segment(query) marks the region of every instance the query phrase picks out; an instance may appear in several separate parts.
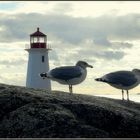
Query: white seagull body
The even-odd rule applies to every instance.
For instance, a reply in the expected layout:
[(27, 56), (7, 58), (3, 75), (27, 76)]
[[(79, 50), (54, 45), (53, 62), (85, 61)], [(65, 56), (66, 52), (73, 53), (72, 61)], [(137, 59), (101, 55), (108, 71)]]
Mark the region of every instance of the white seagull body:
[(40, 76), (44, 78), (49, 78), (54, 81), (58, 82), (65, 85), (69, 85), (69, 88), (71, 94), (72, 92), (72, 85), (76, 85), (79, 84), (84, 81), (87, 75), (87, 72), (86, 67), (91, 67), (92, 69), (92, 66), (87, 63), (83, 61), (78, 61), (75, 66), (66, 66), (60, 67), (53, 69), (46, 73), (41, 73)]
[(123, 90), (126, 90), (127, 92), (127, 100), (129, 100), (129, 94), (128, 90), (129, 90), (139, 85), (140, 81), (140, 70), (136, 69), (131, 70), (133, 71), (120, 71), (114, 72), (107, 74), (100, 78), (94, 79), (97, 81), (99, 81), (107, 83), (113, 87), (117, 88), (122, 90), (122, 99), (124, 100), (124, 92)]

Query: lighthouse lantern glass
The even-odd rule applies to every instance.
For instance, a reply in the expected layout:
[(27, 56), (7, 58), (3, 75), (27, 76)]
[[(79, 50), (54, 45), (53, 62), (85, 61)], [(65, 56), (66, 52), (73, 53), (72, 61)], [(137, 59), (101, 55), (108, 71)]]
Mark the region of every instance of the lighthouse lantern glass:
[(31, 48), (46, 48), (46, 37), (42, 37), (36, 36), (38, 37), (31, 37)]
[(38, 30), (34, 33), (30, 35), (30, 40), (31, 48), (46, 48), (47, 36), (39, 31), (39, 28), (36, 29)]

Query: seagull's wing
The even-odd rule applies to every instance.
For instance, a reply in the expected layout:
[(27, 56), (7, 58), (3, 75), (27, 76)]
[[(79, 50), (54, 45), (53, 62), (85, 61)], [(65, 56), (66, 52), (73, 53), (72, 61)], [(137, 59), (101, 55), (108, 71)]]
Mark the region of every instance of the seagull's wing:
[(82, 75), (82, 71), (81, 71), (80, 67), (74, 66), (68, 66), (66, 67), (62, 67), (56, 68), (51, 70), (49, 74), (51, 75), (51, 77), (62, 80), (66, 80), (66, 81), (74, 78), (79, 77)]
[(126, 86), (130, 86), (136, 83), (137, 81), (137, 79), (133, 73), (129, 71), (120, 71), (116, 72), (110, 73), (106, 75), (103, 77), (102, 78), (104, 81), (105, 82), (112, 84), (121, 85)]

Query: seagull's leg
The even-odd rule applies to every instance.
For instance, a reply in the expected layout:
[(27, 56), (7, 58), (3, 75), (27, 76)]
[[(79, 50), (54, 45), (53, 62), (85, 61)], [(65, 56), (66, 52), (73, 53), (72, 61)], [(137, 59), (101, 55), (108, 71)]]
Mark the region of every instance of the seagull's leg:
[(70, 93), (72, 93), (72, 85), (68, 85), (70, 86)]
[(71, 89), (69, 84), (69, 91), (71, 94)]
[(127, 101), (129, 101), (129, 93), (127, 89)]
[(69, 92), (72, 93), (72, 85), (69, 85)]
[(73, 93), (73, 88), (71, 84), (71, 93)]
[(122, 100), (124, 100), (124, 92), (122, 88)]

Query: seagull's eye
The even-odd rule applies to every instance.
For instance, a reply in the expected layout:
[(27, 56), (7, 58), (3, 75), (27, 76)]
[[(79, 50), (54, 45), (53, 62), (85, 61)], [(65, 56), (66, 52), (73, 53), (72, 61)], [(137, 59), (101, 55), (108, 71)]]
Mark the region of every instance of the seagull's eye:
[(83, 65), (86, 65), (85, 61), (84, 63), (83, 61)]

